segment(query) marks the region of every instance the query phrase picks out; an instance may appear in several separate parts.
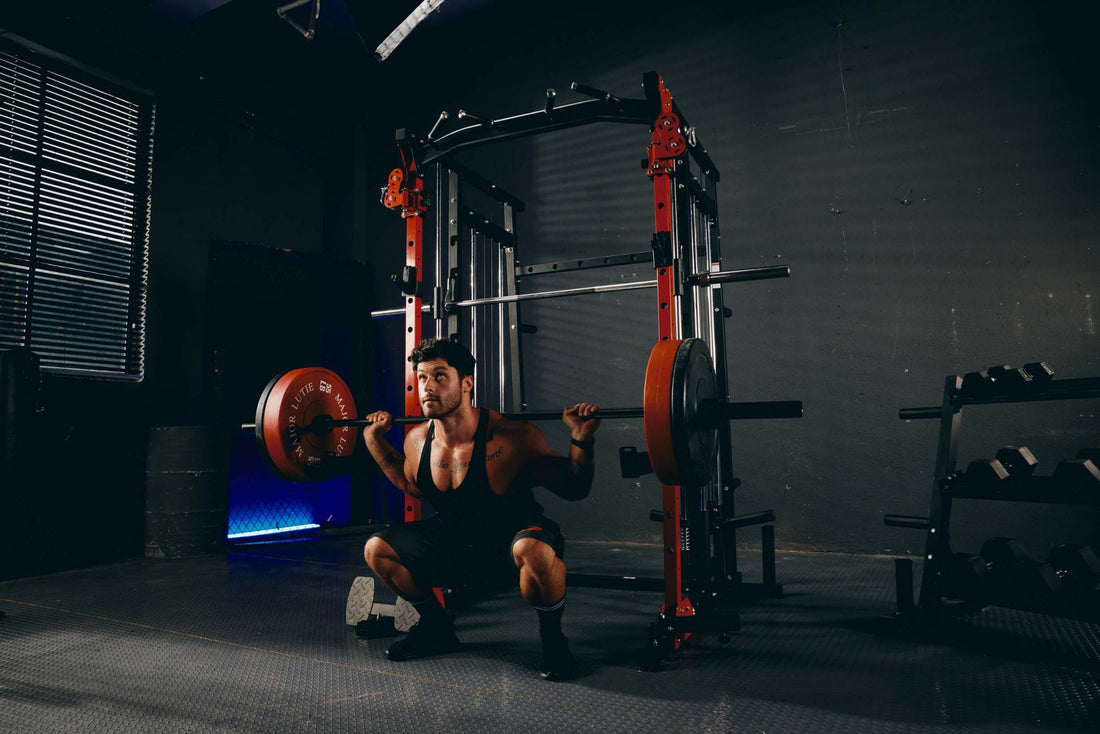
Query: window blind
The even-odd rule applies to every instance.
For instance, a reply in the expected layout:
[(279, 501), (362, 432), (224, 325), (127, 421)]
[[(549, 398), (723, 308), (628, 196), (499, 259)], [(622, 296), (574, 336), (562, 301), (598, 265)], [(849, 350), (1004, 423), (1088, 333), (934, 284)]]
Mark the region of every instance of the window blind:
[(155, 109), (151, 97), (121, 87), (44, 54), (13, 45), (0, 47), (0, 349), (27, 346), (40, 357), (42, 370), (123, 379), (140, 379), (144, 372), (145, 312), (151, 161)]

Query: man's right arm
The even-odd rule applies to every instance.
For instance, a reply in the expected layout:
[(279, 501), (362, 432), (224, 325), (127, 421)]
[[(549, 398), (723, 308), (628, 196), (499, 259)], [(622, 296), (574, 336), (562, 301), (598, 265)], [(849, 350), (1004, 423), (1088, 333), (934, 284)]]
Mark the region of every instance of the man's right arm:
[[(419, 497), (419, 492), (409, 475), (406, 455), (398, 451), (384, 436), (392, 424), (392, 416), (384, 411), (378, 411), (365, 417), (373, 423), (363, 429), (364, 444), (387, 478), (401, 491), (414, 497)], [(412, 443), (407, 435), (405, 445), (406, 451), (412, 447)]]

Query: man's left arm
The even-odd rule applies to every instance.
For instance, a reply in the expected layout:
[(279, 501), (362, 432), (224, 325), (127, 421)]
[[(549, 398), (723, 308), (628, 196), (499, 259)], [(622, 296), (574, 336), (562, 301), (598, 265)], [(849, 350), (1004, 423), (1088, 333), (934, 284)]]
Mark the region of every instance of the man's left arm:
[(543, 486), (561, 498), (570, 501), (583, 499), (589, 495), (594, 477), (594, 435), (600, 424), (600, 420), (589, 417), (598, 411), (598, 406), (586, 403), (579, 403), (563, 411), (562, 421), (569, 428), (571, 437), (568, 457), (551, 450), (545, 437), (539, 429), (533, 427), (530, 448), (536, 456), (532, 464), (532, 475), (536, 484)]

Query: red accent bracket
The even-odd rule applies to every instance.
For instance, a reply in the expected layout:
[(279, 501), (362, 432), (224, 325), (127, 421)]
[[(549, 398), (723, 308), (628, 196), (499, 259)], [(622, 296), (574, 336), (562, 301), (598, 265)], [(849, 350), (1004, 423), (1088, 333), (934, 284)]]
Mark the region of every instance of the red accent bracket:
[[(667, 620), (677, 618), (686, 618), (695, 616), (696, 612), (690, 600), (686, 597), (681, 599), (675, 609), (674, 613), (670, 614), (671, 607), (667, 604), (662, 606), (660, 614), (661, 618)], [(678, 650), (683, 643), (692, 637), (694, 633), (689, 631), (680, 631), (673, 635), (672, 639), (673, 649)], [(675, 622), (671, 622), (672, 629), (675, 629)]]
[[(388, 209), (400, 209), (402, 218), (421, 217), (427, 213), (427, 198), (424, 188), (424, 182), (418, 167), (418, 144), (415, 137), (402, 130), (398, 132), (397, 144), (402, 161), (402, 167), (393, 169), (388, 178), (387, 186), (383, 193), (382, 202)], [(409, 185), (404, 185), (407, 180)]]
[(648, 160), (646, 175), (650, 177), (668, 175), (674, 172), (675, 160), (683, 156), (687, 149), (687, 142), (680, 130), (681, 122), (679, 117), (673, 110), (672, 97), (662, 78), (658, 77), (658, 92), (660, 100), (660, 112), (651, 127), (651, 142), (646, 148)]
[(400, 208), (402, 218), (416, 217), (423, 216), (427, 211), (427, 202), (425, 193), (423, 189), (423, 180), (414, 170), (408, 171), (412, 178), (412, 188), (407, 188), (402, 185), (406, 176), (406, 170), (399, 168), (395, 168), (390, 173), (386, 190), (383, 196), (383, 203), (387, 208), (394, 209)]
[[(675, 160), (686, 153), (686, 142), (679, 130), (680, 120), (674, 112), (671, 92), (666, 87), (662, 78), (657, 75), (657, 92), (660, 102), (660, 109), (657, 118), (651, 126), (651, 143), (646, 147), (649, 163), (645, 174), (652, 180), (654, 189), (655, 243), (663, 236), (668, 244), (672, 243), (672, 176), (675, 171)], [(661, 341), (679, 338), (679, 331), (675, 305), (676, 290), (675, 269), (659, 262), (654, 254), (658, 279), (658, 337)]]
[(680, 604), (676, 611), (676, 617), (690, 617), (695, 616), (695, 610), (689, 598), (682, 599)]

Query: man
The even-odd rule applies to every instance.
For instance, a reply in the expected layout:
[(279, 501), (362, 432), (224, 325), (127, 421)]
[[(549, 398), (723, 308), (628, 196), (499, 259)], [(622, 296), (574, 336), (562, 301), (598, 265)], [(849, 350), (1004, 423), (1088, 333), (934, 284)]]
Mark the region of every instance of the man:
[(406, 660), (454, 650), (459, 646), (452, 622), (432, 592), (433, 587), (452, 586), (464, 576), (476, 578), (495, 574), (503, 563), (518, 578), (521, 595), (538, 613), (542, 652), (538, 674), (549, 681), (567, 679), (573, 671), (574, 659), (560, 625), (565, 603), (564, 539), (557, 524), (545, 517), (531, 490), (538, 484), (567, 500), (581, 500), (589, 494), (594, 472), (594, 435), (600, 421), (590, 418), (599, 408), (582, 402), (564, 410), (562, 420), (572, 433), (568, 457), (552, 451), (544, 434), (531, 423), (505, 419), (500, 413), (471, 406), (475, 360), (466, 348), (452, 340), (423, 340), (409, 356), (417, 377), (422, 414), (430, 420), (411, 429), (405, 438), (403, 455), (384, 439), (393, 417), (381, 410), (366, 417), (373, 422), (363, 430), (365, 444), (390, 481), (408, 495), (431, 503), (436, 513), (426, 520), (391, 526), (369, 538), (364, 549), (365, 560), (381, 581), (416, 607), (421, 620), (386, 652), (390, 660)]

